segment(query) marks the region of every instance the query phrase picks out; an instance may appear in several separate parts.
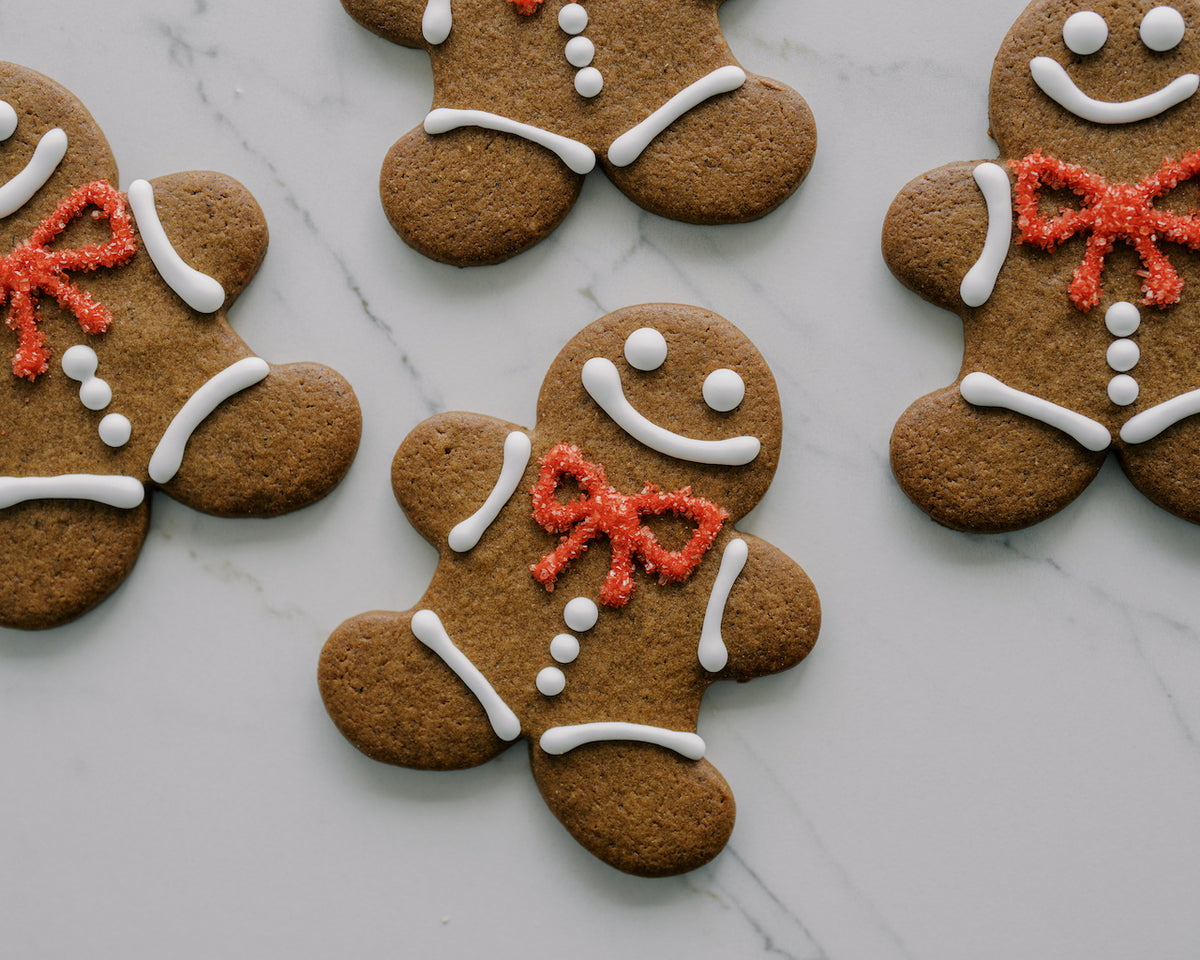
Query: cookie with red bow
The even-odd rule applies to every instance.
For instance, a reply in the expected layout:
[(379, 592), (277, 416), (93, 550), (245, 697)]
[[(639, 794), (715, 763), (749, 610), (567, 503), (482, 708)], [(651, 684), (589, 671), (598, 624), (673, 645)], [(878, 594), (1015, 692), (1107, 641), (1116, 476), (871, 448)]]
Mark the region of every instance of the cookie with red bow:
[(1013, 26), (996, 57), (990, 92), (991, 132), (1000, 149), (1000, 159), (947, 165), (916, 179), (895, 199), (884, 228), (883, 249), (887, 264), (906, 285), (933, 303), (961, 315), (965, 337), (963, 364), (955, 382), (913, 403), (895, 427), (890, 448), (893, 471), (908, 496), (939, 523), (970, 531), (1001, 531), (1023, 527), (1056, 513), (1081, 493), (1112, 452), (1136, 487), (1166, 510), (1200, 523), (1200, 219), (1195, 212), (1200, 184), (1200, 5), (1192, 0), (1160, 6), (1146, 0), (1099, 0), (1086, 6), (1066, 0), (1034, 0)]
[(811, 165), (816, 139), (812, 116), (803, 98), (783, 83), (746, 72), (734, 59), (717, 20), (721, 0), (571, 0), (341, 0), (352, 18), (389, 41), (429, 51), (433, 72), (433, 105), (424, 122), (393, 145), (382, 166), (381, 194), (387, 217), (403, 239), (427, 257), (462, 266), (500, 262), (526, 249), (553, 231), (574, 205), (586, 174), (599, 165), (622, 192), (650, 212), (690, 223), (716, 224), (754, 220), (775, 208), (796, 189)]
[(120, 187), (115, 161), (97, 124), (72, 93), (24, 66), (0, 63), (0, 217), (6, 237), (0, 259), (0, 306), (6, 319), (6, 363), (0, 404), (0, 625), (38, 629), (64, 623), (92, 608), (116, 588), (133, 567), (147, 531), (151, 490), (156, 488), (195, 509), (222, 516), (272, 516), (314, 502), (339, 482), (357, 449), (361, 420), (353, 390), (334, 370), (309, 362), (275, 367), (253, 354), (228, 326), (226, 312), (256, 272), (267, 247), (267, 227), (257, 203), (238, 182), (216, 173), (181, 173)]
[(422, 422), (404, 441), (394, 459), (392, 482), (398, 501), (417, 530), (439, 549), (440, 563), (420, 603), (406, 612), (371, 612), (349, 619), (330, 637), (320, 658), (319, 685), (330, 716), (349, 740), (374, 760), (441, 771), (482, 764), (524, 737), (528, 741), (534, 777), (546, 803), (576, 839), (596, 856), (627, 872), (650, 876), (676, 874), (706, 863), (722, 849), (734, 824), (734, 800), (695, 729), (701, 697), (719, 679), (744, 681), (788, 668), (805, 657), (818, 636), (818, 598), (807, 575), (780, 550), (734, 525), (764, 494), (777, 465), (781, 436), (779, 400), (770, 370), (750, 342), (730, 322), (696, 307), (660, 304), (619, 310), (591, 324), (566, 345), (544, 379), (533, 430), (479, 414), (447, 413)]

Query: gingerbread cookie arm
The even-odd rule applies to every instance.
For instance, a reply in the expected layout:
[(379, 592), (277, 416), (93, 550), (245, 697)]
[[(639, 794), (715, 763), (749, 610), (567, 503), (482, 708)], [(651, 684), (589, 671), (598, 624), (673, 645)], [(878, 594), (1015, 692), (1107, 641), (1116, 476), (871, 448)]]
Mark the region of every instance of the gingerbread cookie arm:
[(753, 535), (738, 533), (723, 549), (716, 578), (709, 599), (697, 654), (703, 667), (717, 678), (744, 681), (786, 669), (801, 661), (815, 645), (822, 615), (816, 591), (807, 574), (780, 550)]
[(419, 47), (423, 45), (422, 22), (427, 6), (435, 8), (431, 13), (435, 18), (443, 6), (449, 14), (450, 0), (429, 0), (428, 4), (423, 0), (342, 0), (342, 4), (347, 13), (362, 26), (387, 40), (410, 47)]
[(414, 527), (441, 552), (449, 549), (460, 553), (472, 549), (483, 535), (516, 491), (532, 455), (528, 434), (516, 425), (478, 414), (454, 412), (432, 417), (410, 432), (399, 448), (393, 461), (392, 480), (395, 496)]
[(956, 312), (985, 303), (1007, 254), (1012, 230), (1012, 206), (1007, 174), (1000, 165), (992, 161), (950, 164), (927, 173), (908, 184), (891, 204), (883, 229), (882, 250), (885, 262), (902, 283), (931, 303)]

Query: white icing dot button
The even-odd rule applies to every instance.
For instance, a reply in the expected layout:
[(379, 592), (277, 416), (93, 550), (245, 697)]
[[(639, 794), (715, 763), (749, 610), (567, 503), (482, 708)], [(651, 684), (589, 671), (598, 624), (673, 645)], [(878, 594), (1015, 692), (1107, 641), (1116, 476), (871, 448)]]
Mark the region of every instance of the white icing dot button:
[(79, 398), (82, 404), (89, 410), (98, 411), (108, 406), (112, 398), (112, 390), (105, 381), (95, 376), (98, 365), (98, 358), (93, 349), (85, 345), (78, 344), (71, 347), (63, 354), (61, 362), (64, 373), (73, 380), (80, 382)]
[(565, 676), (561, 670), (556, 667), (546, 667), (540, 671), (536, 679), (536, 686), (539, 692), (548, 697), (558, 696), (564, 690), (566, 685)]
[(1111, 305), (1106, 312), (1105, 317), (1106, 327), (1113, 336), (1120, 337), (1128, 337), (1137, 330), (1140, 325), (1140, 313), (1136, 305), (1127, 301), (1121, 301)]
[(577, 35), (567, 42), (565, 49), (565, 53), (568, 63), (577, 68), (587, 67), (592, 61), (595, 54), (595, 47), (591, 40)]
[(584, 632), (593, 628), (598, 620), (599, 611), (594, 601), (587, 597), (577, 597), (568, 602), (564, 610), (564, 620), (569, 628), (578, 632)]
[(657, 369), (664, 363), (668, 352), (668, 346), (662, 334), (653, 328), (645, 327), (635, 331), (625, 340), (624, 353), (627, 362), (636, 369), (647, 372)]
[(558, 22), (561, 29), (568, 34), (577, 35), (585, 29), (588, 23), (588, 15), (585, 8), (581, 4), (573, 2), (565, 5), (560, 9), (558, 16)]
[(563, 633), (555, 636), (551, 642), (550, 647), (550, 654), (556, 662), (565, 664), (573, 662), (578, 657), (580, 650), (579, 640), (570, 634)]
[(1137, 381), (1131, 376), (1124, 374), (1119, 374), (1111, 379), (1108, 385), (1108, 394), (1113, 403), (1122, 406), (1128, 406), (1136, 400), (1139, 393), (1139, 386)]
[(1118, 339), (1111, 344), (1107, 350), (1106, 357), (1109, 366), (1114, 370), (1120, 372), (1125, 372), (1136, 366), (1140, 357), (1140, 350), (1137, 344), (1129, 339)]
[(127, 444), (131, 436), (132, 429), (130, 421), (124, 416), (120, 414), (109, 414), (102, 419), (99, 425), (98, 430), (100, 437), (104, 443), (113, 448), (117, 448)]
[(603, 87), (603, 79), (601, 73), (595, 68), (589, 66), (579, 70), (576, 74), (574, 82), (576, 91), (585, 98), (593, 98), (599, 94)]
[(702, 394), (706, 404), (715, 411), (724, 413), (734, 410), (744, 399), (745, 387), (742, 377), (733, 370), (723, 368), (712, 371), (705, 380), (702, 389)]

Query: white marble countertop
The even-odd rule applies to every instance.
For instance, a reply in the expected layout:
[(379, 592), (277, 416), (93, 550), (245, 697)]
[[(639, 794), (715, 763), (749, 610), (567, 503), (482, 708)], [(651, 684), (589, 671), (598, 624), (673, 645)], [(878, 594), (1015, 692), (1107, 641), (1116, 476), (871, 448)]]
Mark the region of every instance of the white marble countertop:
[[(423, 116), (431, 91), (427, 57), (367, 34), (332, 0), (6, 0), (0, 7), (3, 56), (51, 75), (80, 96), (106, 131), (127, 182), (196, 167), (223, 170), (247, 184), (265, 210), (274, 238), (263, 269), (230, 317), (249, 344), (271, 361), (324, 360), (354, 383), (366, 419), (361, 452), (345, 483), (320, 505), (271, 522), (209, 519), (156, 495), (151, 532), (134, 574), (107, 603), (75, 623), (46, 633), (0, 632), (0, 952), (19, 958), (434, 956), (782, 956), (804, 960), (1192, 959), (1200, 942), (1200, 529), (1149, 505), (1111, 462), (1074, 506), (1024, 533), (984, 538), (941, 530), (906, 501), (886, 466), (890, 427), (912, 398), (953, 380), (962, 347), (959, 320), (919, 301), (890, 277), (877, 251), (881, 220), (894, 193), (913, 176), (947, 161), (990, 157), (985, 96), (992, 56), (1024, 2), (736, 0), (721, 15), (734, 52), (749, 69), (787, 81), (807, 97), (821, 130), (816, 166), (798, 195), (762, 222), (724, 229), (678, 225), (642, 212), (594, 173), (575, 211), (546, 243), (502, 266), (464, 271), (427, 262), (398, 241), (380, 213), (375, 185), (384, 151)], [(360, 756), (328, 721), (315, 686), (316, 655), (334, 626), (362, 610), (412, 606), (432, 575), (434, 552), (408, 526), (388, 486), (389, 460), (406, 431), (436, 410), (469, 409), (532, 425), (537, 390), (554, 353), (580, 328), (611, 309), (652, 299), (698, 303), (735, 321), (769, 358), (780, 384), (787, 430), (781, 468), (766, 498), (744, 524), (795, 556), (818, 585), (825, 615), (820, 644), (801, 668), (745, 687), (714, 687), (701, 714), (701, 733), (739, 800), (733, 841), (714, 864), (681, 878), (651, 881), (621, 875), (578, 848), (540, 801), (521, 748), (469, 773), (437, 774), (390, 768)]]

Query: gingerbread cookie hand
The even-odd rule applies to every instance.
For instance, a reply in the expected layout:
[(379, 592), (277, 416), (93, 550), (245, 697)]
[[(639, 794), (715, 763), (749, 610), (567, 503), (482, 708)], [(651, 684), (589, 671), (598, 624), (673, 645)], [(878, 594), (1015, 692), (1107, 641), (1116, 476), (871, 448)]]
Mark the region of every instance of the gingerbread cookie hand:
[(126, 193), (118, 189), (116, 165), (95, 121), (69, 92), (31, 69), (0, 64), (0, 213), (15, 243), (0, 263), (0, 294), (7, 309), (12, 371), (0, 393), (0, 517), (8, 577), (0, 596), (0, 624), (44, 628), (71, 620), (101, 601), (125, 578), (137, 557), (148, 523), (148, 489), (156, 486), (201, 510), (231, 516), (267, 516), (296, 508), (323, 496), (343, 476), (357, 448), (360, 424), (354, 392), (336, 372), (315, 364), (273, 369), (232, 333), (226, 310), (254, 275), (266, 250), (267, 232), (261, 210), (241, 184), (217, 173), (187, 173), (130, 183)]
[(767, 215), (797, 188), (811, 165), (816, 139), (812, 115), (802, 97), (784, 84), (748, 73), (735, 61), (718, 24), (719, 3), (663, 0), (632, 6), (624, 0), (548, 0), (430, 0), (422, 5), (394, 0), (342, 0), (348, 12), (364, 26), (395, 42), (428, 48), (434, 73), (434, 105), (421, 125), (397, 141), (384, 160), (380, 186), (385, 213), (408, 245), (434, 259), (462, 266), (501, 262), (530, 247), (555, 229), (574, 205), (584, 176), (600, 163), (617, 187), (648, 211), (700, 225), (741, 222)]
[[(929, 174), (925, 185), (902, 193), (885, 226), (885, 259), (901, 279), (924, 296), (959, 313), (964, 323), (964, 360), (956, 382), (914, 403), (896, 425), (891, 448), (894, 473), (909, 497), (936, 520), (957, 529), (991, 532), (1027, 526), (1064, 507), (1087, 487), (1110, 450), (1144, 494), (1185, 519), (1200, 523), (1200, 299), (1200, 233), (1188, 197), (1200, 168), (1195, 132), (1200, 126), (1200, 6), (1192, 0), (1152, 7), (1129, 0), (1107, 0), (1084, 10), (1066, 0), (1035, 0), (1018, 19), (1000, 48), (992, 74), (989, 117), (1001, 158), (972, 166), (977, 189), (964, 196), (961, 165)], [(955, 295), (951, 285), (967, 256), (975, 258)], [(914, 196), (935, 218), (904, 211)]]
[(419, 426), (400, 448), (392, 468), (395, 493), (416, 526), (439, 549), (439, 567), (417, 608), (401, 613), (373, 612), (349, 620), (333, 634), (322, 653), (318, 684), (331, 717), (351, 742), (375, 759), (436, 770), (481, 764), (523, 736), (529, 740), (535, 778), (547, 804), (575, 837), (597, 856), (628, 872), (654, 876), (682, 872), (707, 862), (723, 848), (733, 821), (732, 793), (708, 761), (696, 725), (701, 695), (717, 679), (746, 680), (792, 666), (809, 652), (819, 631), (820, 607), (809, 577), (780, 551), (732, 526), (761, 498), (775, 470), (781, 437), (779, 401), (769, 369), (749, 341), (725, 320), (698, 308), (649, 304), (608, 315), (585, 329), (562, 350), (544, 380), (533, 431), (472, 414), (445, 414)]

